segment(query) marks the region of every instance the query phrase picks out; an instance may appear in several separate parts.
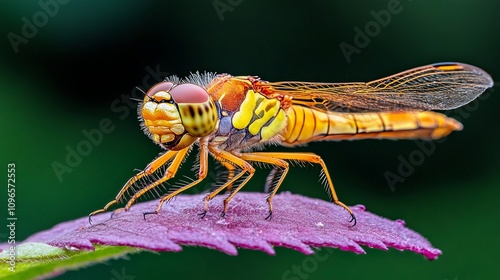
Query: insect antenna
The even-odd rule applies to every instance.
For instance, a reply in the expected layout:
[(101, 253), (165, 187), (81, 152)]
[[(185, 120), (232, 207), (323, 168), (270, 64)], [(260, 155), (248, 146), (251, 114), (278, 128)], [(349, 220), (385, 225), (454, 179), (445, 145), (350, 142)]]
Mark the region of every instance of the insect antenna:
[(137, 86), (136, 85), (136, 89), (143, 93), (143, 95), (146, 95), (146, 91), (145, 91), (141, 88)]
[[(135, 101), (139, 103), (143, 102), (143, 99), (136, 98), (130, 97), (129, 99), (133, 101)], [(143, 98), (146, 94), (146, 91), (145, 91), (139, 87), (137, 85), (135, 88), (140, 91), (143, 95)]]

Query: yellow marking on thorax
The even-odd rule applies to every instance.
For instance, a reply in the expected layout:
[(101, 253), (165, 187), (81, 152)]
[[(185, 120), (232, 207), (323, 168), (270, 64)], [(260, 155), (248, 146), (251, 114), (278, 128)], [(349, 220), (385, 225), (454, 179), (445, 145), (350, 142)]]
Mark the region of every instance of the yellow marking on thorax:
[(269, 99), (264, 96), (263, 95), (252, 90), (249, 90), (240, 106), (240, 110), (233, 115), (232, 122), (233, 127), (240, 130), (246, 128), (253, 135), (258, 135), (260, 131), (262, 140), (269, 140), (283, 130), (286, 125), (286, 116), (284, 112), (280, 107), (280, 103), (276, 98)]
[(255, 115), (259, 117), (250, 124), (248, 128), (250, 133), (256, 136), (263, 126), (265, 124), (273, 117), (276, 115), (280, 107), (279, 102), (275, 99), (271, 99), (269, 100), (264, 98), (255, 111)]
[(261, 133), (262, 140), (268, 140), (270, 139), (281, 132), (285, 128), (287, 121), (286, 115), (283, 109), (280, 109), (278, 113), (275, 118), (269, 125), (262, 128)]
[(241, 104), (240, 106), (240, 110), (233, 115), (232, 121), (233, 127), (240, 130), (243, 129), (248, 126), (253, 116), (253, 110), (255, 107), (257, 102), (258, 94), (253, 91), (254, 90), (249, 90), (246, 95), (245, 99), (244, 100)]

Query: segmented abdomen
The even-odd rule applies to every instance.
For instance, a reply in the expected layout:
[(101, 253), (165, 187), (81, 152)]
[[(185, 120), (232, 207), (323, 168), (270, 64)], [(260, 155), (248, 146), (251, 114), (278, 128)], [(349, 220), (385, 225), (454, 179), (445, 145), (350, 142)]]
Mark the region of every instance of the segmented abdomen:
[(293, 145), (315, 141), (330, 140), (348, 140), (372, 138), (379, 139), (435, 139), (443, 137), (455, 130), (462, 130), (462, 125), (457, 121), (447, 117), (445, 115), (433, 112), (390, 112), (368, 113), (347, 113), (325, 112), (298, 105), (292, 105), (287, 112), (287, 124), (286, 131), (283, 137), (283, 144)]

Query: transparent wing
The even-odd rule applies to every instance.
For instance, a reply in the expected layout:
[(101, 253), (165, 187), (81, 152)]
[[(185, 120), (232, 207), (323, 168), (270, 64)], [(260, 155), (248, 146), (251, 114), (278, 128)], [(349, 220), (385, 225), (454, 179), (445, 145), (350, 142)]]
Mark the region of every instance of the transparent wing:
[(493, 79), (484, 71), (474, 66), (458, 63), (439, 63), (416, 68), (377, 80), (365, 83), (320, 83), (298, 82), (273, 82), (261, 84), (267, 92), (288, 95), (292, 97), (292, 103), (329, 111), (352, 112), (408, 111), (413, 110), (450, 110), (466, 104), (473, 100), (487, 89), (493, 85)]

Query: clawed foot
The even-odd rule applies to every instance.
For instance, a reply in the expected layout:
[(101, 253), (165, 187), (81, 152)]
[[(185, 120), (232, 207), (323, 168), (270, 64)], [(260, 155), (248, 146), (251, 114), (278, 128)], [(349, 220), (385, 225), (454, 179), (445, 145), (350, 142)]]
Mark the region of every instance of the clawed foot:
[(273, 212), (271, 211), (268, 212), (270, 213), (266, 216), (265, 220), (269, 221), (273, 220), (272, 219)]
[(268, 196), (266, 200), (268, 205), (269, 214), (268, 215), (265, 219), (266, 220), (271, 221), (272, 219), (273, 212), (272, 201), (272, 196)]
[(357, 223), (357, 221), (355, 216), (352, 212), (351, 214), (351, 220), (350, 218), (349, 223), (353, 222), (352, 226), (350, 227), (354, 227)]
[(158, 214), (158, 211), (154, 211), (150, 212), (143, 212), (143, 219), (146, 220), (146, 215), (154, 214)]
[(91, 217), (95, 214), (92, 213), (88, 215), (88, 221), (90, 225), (92, 225), (92, 221)]
[(204, 210), (203, 212), (196, 214), (201, 218), (199, 219), (203, 219), (206, 215), (208, 211), (206, 210)]
[(221, 218), (224, 218), (226, 214), (226, 211), (225, 210), (221, 212), (220, 215)]
[[(88, 217), (89, 224), (92, 225), (92, 216), (102, 213), (106, 211), (106, 209), (102, 209), (95, 211), (89, 214)], [(124, 211), (124, 208), (118, 208), (120, 209), (116, 209), (110, 216), (110, 218), (113, 218), (115, 214), (116, 214), (120, 212)]]

